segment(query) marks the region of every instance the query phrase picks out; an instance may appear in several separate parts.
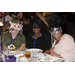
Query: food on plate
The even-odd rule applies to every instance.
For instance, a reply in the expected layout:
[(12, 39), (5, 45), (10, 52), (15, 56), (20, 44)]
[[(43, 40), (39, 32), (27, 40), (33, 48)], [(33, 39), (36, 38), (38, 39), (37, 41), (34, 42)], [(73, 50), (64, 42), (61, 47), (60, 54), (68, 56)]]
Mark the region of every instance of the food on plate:
[(64, 60), (60, 59), (58, 60), (52, 61), (55, 62), (64, 62)]
[(26, 62), (28, 61), (24, 61), (22, 62)]
[(55, 59), (52, 57), (50, 57), (50, 59)]
[(26, 57), (24, 56), (20, 56), (20, 58)]
[(14, 51), (10, 51), (10, 54), (16, 54), (16, 52)]
[(22, 55), (21, 54), (20, 58), (26, 57)]

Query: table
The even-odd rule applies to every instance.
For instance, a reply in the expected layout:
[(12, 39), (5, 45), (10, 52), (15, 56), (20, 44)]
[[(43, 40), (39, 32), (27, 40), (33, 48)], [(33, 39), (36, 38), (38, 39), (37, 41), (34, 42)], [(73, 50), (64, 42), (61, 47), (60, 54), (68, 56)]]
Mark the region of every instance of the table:
[[(63, 60), (62, 58), (55, 57), (48, 54), (42, 53), (38, 53), (39, 55), (38, 61), (35, 62), (53, 62), (57, 60)], [(5, 59), (8, 57), (5, 55), (3, 55), (2, 58), (4, 62), (20, 62), (17, 60), (19, 60), (18, 56), (21, 55), (23, 55), (23, 51), (14, 51), (17, 53), (13, 55), (14, 54), (10, 54), (9, 57), (9, 59)], [(23, 59), (22, 57), (22, 61), (24, 58), (25, 62), (27, 60), (25, 56)], [(48, 61), (46, 61), (46, 59), (47, 57)], [(31, 62), (33, 62), (32, 60)], [(60, 62), (61, 61), (59, 61), (59, 62)]]

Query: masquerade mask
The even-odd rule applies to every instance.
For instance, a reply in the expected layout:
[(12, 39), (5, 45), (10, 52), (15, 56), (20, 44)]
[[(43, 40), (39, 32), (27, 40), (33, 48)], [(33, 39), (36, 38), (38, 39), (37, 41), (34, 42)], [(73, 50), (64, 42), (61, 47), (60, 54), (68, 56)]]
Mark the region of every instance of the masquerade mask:
[(61, 31), (61, 27), (57, 28), (53, 27), (55, 28), (51, 28), (51, 33), (59, 33)]
[(39, 25), (35, 23), (34, 23), (32, 28), (34, 29), (35, 28), (40, 28), (40, 25)]
[(22, 26), (22, 22), (23, 23), (22, 21), (20, 25), (19, 23), (17, 24), (18, 23), (13, 23), (10, 21), (9, 20), (10, 26), (10, 31), (8, 32), (14, 32), (15, 30), (22, 31), (23, 24)]

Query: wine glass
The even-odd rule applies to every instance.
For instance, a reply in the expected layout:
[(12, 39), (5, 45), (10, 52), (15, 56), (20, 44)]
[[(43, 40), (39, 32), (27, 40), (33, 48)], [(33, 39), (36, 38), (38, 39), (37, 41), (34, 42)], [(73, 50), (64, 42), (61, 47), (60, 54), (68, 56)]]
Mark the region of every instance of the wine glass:
[(9, 50), (7, 48), (6, 52), (7, 58), (5, 59), (9, 59), (8, 54), (9, 56)]

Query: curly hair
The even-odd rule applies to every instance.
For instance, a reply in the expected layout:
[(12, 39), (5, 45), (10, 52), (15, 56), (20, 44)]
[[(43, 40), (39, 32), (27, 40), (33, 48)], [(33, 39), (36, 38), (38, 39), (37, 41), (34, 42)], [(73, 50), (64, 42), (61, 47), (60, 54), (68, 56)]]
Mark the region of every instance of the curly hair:
[(37, 21), (38, 20), (42, 21), (41, 22), (41, 32), (45, 32), (48, 31), (48, 27), (47, 26), (39, 17), (35, 16), (32, 22), (33, 23)]

